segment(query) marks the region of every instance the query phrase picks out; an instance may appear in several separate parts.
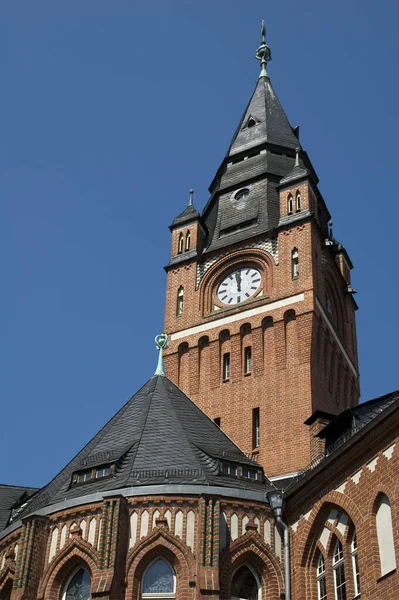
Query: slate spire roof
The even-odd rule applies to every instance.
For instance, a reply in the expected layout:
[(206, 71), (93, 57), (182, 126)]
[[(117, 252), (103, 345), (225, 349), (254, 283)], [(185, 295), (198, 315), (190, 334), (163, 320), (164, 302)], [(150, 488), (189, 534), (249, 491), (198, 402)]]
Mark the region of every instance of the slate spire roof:
[[(266, 64), (271, 58), (271, 52), (265, 41), (265, 29), (262, 25), (262, 42), (256, 53), (257, 58), (261, 61), (261, 72), (251, 97), (238, 124), (226, 154), (209, 188), (211, 196), (202, 214), (202, 219), (207, 235), (205, 246), (205, 254), (266, 233), (272, 235), (279, 222), (279, 199), (278, 186), (281, 180), (290, 174), (296, 179), (298, 168), (294, 172), (296, 149), (302, 150), (298, 137), (299, 128), (292, 127), (274, 90), (269, 76), (266, 70)], [(314, 172), (306, 153), (301, 152), (300, 166), (302, 177), (307, 168)], [(235, 194), (245, 187), (250, 191), (245, 202), (236, 202)]]
[(193, 204), (193, 198), (194, 190), (190, 189), (189, 203), (183, 212), (178, 215), (171, 224), (170, 229), (181, 226), (187, 223), (200, 218), (200, 214), (195, 208)]
[(231, 157), (238, 153), (249, 149), (266, 142), (294, 150), (298, 147), (299, 142), (275, 93), (270, 80), (269, 76), (263, 76), (258, 79), (252, 96), (244, 112), (228, 149), (227, 156)]
[[(22, 514), (26, 514), (52, 504), (94, 493), (139, 486), (165, 484), (209, 485), (262, 491), (268, 489), (266, 479), (260, 466), (248, 458), (180, 389), (165, 376), (156, 374), (138, 391), (49, 484), (40, 490), (28, 505)], [(113, 472), (110, 476), (81, 483), (73, 483), (74, 474), (111, 464)], [(257, 481), (244, 477), (233, 477), (221, 474), (221, 466), (225, 461), (258, 473)]]

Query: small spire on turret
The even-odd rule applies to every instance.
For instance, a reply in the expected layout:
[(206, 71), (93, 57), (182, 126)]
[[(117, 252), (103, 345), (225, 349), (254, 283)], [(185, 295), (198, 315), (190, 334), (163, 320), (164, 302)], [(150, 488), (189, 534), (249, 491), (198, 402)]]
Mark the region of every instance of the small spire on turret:
[(168, 336), (164, 333), (155, 336), (155, 344), (159, 351), (157, 368), (154, 375), (158, 375), (165, 376), (163, 361), (163, 350), (169, 348), (169, 343)]
[(295, 159), (295, 165), (293, 166), (298, 167), (299, 165), (299, 161), (300, 149), (298, 146), (295, 151), (296, 152)]
[(265, 21), (262, 19), (261, 39), (262, 37), (261, 46), (257, 49), (255, 57), (260, 60), (261, 68), (261, 72), (258, 78), (265, 77), (269, 77), (266, 69), (268, 62), (272, 59), (271, 54), (271, 50), (267, 45), (265, 40), (266, 38), (266, 30)]
[(189, 201), (188, 206), (193, 206), (193, 199), (194, 191), (195, 190), (191, 189), (189, 191), (190, 196), (189, 194)]

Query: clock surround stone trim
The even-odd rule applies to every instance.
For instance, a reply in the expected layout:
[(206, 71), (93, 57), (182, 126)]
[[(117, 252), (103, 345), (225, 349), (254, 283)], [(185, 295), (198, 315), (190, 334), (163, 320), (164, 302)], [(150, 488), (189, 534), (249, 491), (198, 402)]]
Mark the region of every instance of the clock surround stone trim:
[[(248, 244), (248, 243), (235, 246), (237, 250), (252, 249), (260, 249), (266, 251), (273, 258), (275, 266), (279, 264), (278, 251), (278, 243), (277, 238), (272, 238), (270, 239), (265, 239)], [(196, 289), (198, 289), (203, 278), (208, 271), (212, 267), (220, 260), (226, 256), (231, 255), (231, 248), (222, 253), (218, 253), (217, 255), (207, 259), (201, 263), (197, 263), (197, 270)]]

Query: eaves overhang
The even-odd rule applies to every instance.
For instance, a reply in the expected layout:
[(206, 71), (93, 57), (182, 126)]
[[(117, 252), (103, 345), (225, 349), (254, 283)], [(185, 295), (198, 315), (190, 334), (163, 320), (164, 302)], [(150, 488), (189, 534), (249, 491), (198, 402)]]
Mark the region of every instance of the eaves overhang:
[(338, 448), (330, 454), (321, 459), (314, 467), (309, 469), (302, 477), (286, 491), (286, 498), (288, 499), (294, 496), (298, 491), (306, 486), (324, 470), (336, 462), (353, 447), (357, 444), (375, 428), (384, 421), (389, 419), (395, 412), (399, 412), (399, 402), (394, 402), (370, 422), (360, 429)]
[[(267, 491), (271, 489), (271, 485), (264, 485), (264, 491), (256, 491), (248, 489), (241, 489), (234, 487), (209, 486), (199, 485), (185, 485), (164, 484), (160, 485), (156, 485), (132, 487), (117, 489), (101, 493), (95, 493), (73, 498), (44, 507), (26, 515), (23, 520), (37, 516), (46, 516), (75, 507), (100, 502), (110, 497), (120, 496), (127, 497), (156, 496), (176, 495), (183, 496), (198, 496), (209, 495), (242, 500), (260, 502), (268, 505), (265, 495)], [(0, 540), (19, 528), (22, 524), (22, 520), (18, 520), (0, 533)]]

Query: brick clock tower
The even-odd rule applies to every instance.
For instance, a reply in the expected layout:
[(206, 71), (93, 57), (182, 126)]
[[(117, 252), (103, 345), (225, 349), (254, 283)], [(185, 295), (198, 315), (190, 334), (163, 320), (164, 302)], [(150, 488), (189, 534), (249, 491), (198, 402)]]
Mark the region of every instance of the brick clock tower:
[(329, 210), (318, 188), (318, 179), (310, 160), (299, 141), (299, 128), (291, 126), (273, 89), (266, 68), (271, 55), (262, 31), (262, 43), (257, 52), (262, 68), (255, 89), (236, 130), (228, 151), (209, 188), (210, 197), (201, 215), (194, 207), (192, 191), (188, 207), (171, 223), (172, 249), (167, 271), (165, 330), (172, 342), (165, 355), (167, 375), (218, 424), (244, 452), (255, 455), (270, 478), (295, 473), (307, 466), (318, 452), (314, 436), (326, 418), (356, 404), (359, 397), (359, 383), (355, 318), (356, 305), (350, 278), (352, 264), (343, 246), (332, 235)]

